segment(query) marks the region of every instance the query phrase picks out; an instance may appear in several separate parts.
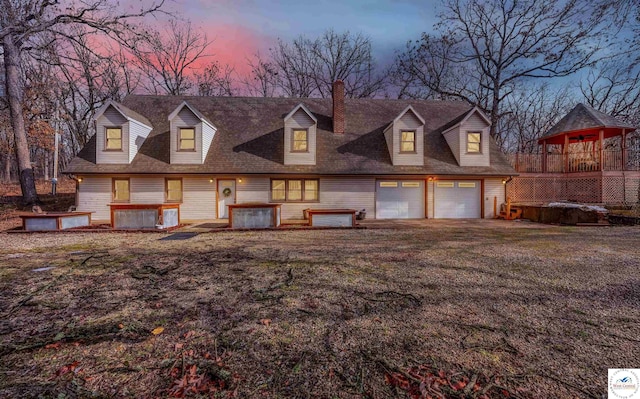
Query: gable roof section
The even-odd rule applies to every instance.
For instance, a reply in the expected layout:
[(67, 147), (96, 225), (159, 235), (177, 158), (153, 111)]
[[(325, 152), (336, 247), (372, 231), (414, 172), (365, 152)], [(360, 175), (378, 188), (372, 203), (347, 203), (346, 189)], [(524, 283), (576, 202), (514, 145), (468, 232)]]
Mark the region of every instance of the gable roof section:
[(467, 112), (461, 115), (450, 122), (445, 126), (445, 130), (443, 130), (443, 134), (463, 124), (475, 113), (477, 113), (490, 127), (491, 123), (489, 118), (476, 106), (471, 109)]
[(187, 101), (181, 101), (183, 102), (179, 105), (169, 114), (168, 119), (170, 121), (174, 119), (178, 114), (185, 106), (199, 119), (203, 122), (207, 124), (214, 129), (217, 129), (210, 119), (208, 118), (195, 108), (190, 105)]
[[(333, 134), (331, 121), (332, 99), (304, 98), (197, 97), (131, 95), (124, 100), (124, 104), (136, 112), (149, 117), (155, 126), (130, 165), (95, 164), (95, 137), (91, 140), (66, 169), (67, 173), (83, 174), (100, 173), (125, 174), (207, 174), (212, 175), (257, 174), (275, 175), (283, 174), (346, 175), (425, 175), (430, 174), (453, 175), (512, 175), (516, 174), (496, 145), (491, 142), (491, 165), (486, 167), (460, 167), (442, 134), (443, 126), (469, 112), (469, 104), (453, 101), (366, 99), (345, 99), (347, 131), (343, 134)], [(215, 123), (218, 128), (205, 161), (202, 165), (169, 164), (169, 121), (166, 117), (184, 101), (188, 102)], [(382, 130), (410, 105), (418, 114), (430, 116), (425, 120), (425, 160), (423, 166), (393, 166)], [(284, 133), (283, 118), (302, 102), (317, 120), (317, 159), (315, 165), (284, 165)]]
[(317, 123), (317, 119), (309, 109), (302, 103), (300, 103), (290, 112), (284, 117), (284, 121), (292, 117), (297, 111), (301, 109), (316, 123)]
[(600, 128), (610, 128), (631, 129), (635, 130), (635, 127), (597, 110), (585, 104), (579, 103), (555, 125), (541, 137), (541, 139), (555, 136), (563, 133), (582, 130)]
[(139, 123), (144, 125), (150, 129), (154, 129), (151, 123), (146, 117), (112, 100), (108, 100), (96, 113), (93, 120), (96, 120), (105, 113), (107, 109), (111, 106), (119, 112), (125, 118), (130, 121), (132, 120)]
[(414, 109), (412, 105), (408, 105), (393, 121), (393, 123), (395, 123), (399, 121), (407, 112), (411, 111), (414, 115), (424, 126), (425, 122), (425, 121), (423, 117)]
[(423, 126), (425, 125), (425, 121), (423, 117), (412, 107), (414, 106), (409, 105), (402, 111), (384, 128), (384, 132), (393, 127), (395, 123), (397, 123), (407, 112), (411, 111), (416, 118), (420, 121)]

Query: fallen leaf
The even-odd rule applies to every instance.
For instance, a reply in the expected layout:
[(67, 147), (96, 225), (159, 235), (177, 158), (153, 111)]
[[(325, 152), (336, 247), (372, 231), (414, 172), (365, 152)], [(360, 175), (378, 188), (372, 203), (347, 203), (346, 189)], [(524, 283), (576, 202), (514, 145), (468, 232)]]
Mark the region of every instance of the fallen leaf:
[(64, 366), (59, 369), (56, 373), (58, 376), (66, 374), (75, 370), (79, 364), (79, 362), (78, 361), (74, 361), (74, 362)]
[(195, 335), (195, 331), (191, 330), (189, 331), (188, 332), (184, 334), (184, 338), (187, 339), (188, 339), (194, 336)]
[(125, 328), (124, 327), (124, 326), (121, 322), (119, 325), (118, 323), (118, 328), (121, 329)]
[(151, 332), (153, 335), (157, 335), (161, 334), (164, 330), (164, 327), (156, 327), (156, 328), (151, 331)]
[(58, 349), (61, 345), (60, 341), (55, 343), (53, 343), (45, 345), (45, 349)]
[(176, 343), (174, 349), (176, 351), (177, 351), (183, 348), (184, 345), (181, 343)]
[(262, 324), (268, 327), (271, 323), (271, 319), (262, 319), (260, 320), (261, 324)]

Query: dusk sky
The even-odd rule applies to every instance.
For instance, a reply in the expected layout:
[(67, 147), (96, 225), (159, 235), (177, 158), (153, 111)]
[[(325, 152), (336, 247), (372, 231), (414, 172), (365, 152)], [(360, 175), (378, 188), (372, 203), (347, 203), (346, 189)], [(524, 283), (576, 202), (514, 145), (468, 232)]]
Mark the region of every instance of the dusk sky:
[(265, 55), (278, 37), (287, 40), (302, 34), (311, 37), (316, 37), (327, 29), (332, 28), (339, 32), (348, 30), (354, 33), (361, 33), (371, 38), (374, 48), (374, 55), (377, 62), (384, 63), (387, 58), (392, 58), (394, 50), (402, 48), (408, 40), (419, 38), (421, 32), (432, 30), (441, 0), (403, 0), (389, 1), (345, 0), (341, 1), (331, 0), (303, 1), (287, 0), (176, 0), (176, 6), (184, 15), (206, 31), (209, 38), (214, 39), (213, 50), (218, 61), (235, 66), (238, 73), (245, 72), (246, 60), (258, 51)]

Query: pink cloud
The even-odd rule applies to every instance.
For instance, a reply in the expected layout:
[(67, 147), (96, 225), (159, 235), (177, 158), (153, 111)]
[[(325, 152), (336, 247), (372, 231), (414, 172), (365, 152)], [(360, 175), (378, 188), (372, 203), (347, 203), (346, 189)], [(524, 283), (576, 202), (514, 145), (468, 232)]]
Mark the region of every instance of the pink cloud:
[(209, 52), (213, 54), (213, 57), (208, 57), (207, 62), (214, 60), (218, 61), (222, 65), (227, 64), (235, 68), (236, 73), (241, 76), (245, 76), (250, 70), (247, 59), (253, 59), (256, 53), (266, 54), (269, 48), (272, 44), (270, 40), (251, 30), (239, 25), (229, 24), (216, 24), (215, 26), (203, 27), (203, 31), (207, 34), (208, 39), (212, 41)]

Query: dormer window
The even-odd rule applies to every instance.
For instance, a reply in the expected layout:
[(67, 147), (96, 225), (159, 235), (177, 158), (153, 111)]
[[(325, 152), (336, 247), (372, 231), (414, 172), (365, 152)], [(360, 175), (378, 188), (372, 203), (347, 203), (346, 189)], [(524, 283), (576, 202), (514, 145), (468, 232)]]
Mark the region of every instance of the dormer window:
[(110, 151), (122, 151), (122, 127), (105, 127), (105, 150)]
[(294, 129), (293, 131), (292, 138), (293, 142), (292, 143), (292, 152), (308, 152), (308, 129)]
[(481, 137), (482, 133), (480, 132), (467, 132), (467, 153), (480, 153), (481, 151)]
[(178, 151), (196, 151), (195, 140), (195, 128), (190, 127), (188, 128), (180, 128), (178, 136)]
[(400, 152), (405, 153), (416, 153), (416, 144), (415, 140), (416, 136), (415, 131), (401, 131)]

